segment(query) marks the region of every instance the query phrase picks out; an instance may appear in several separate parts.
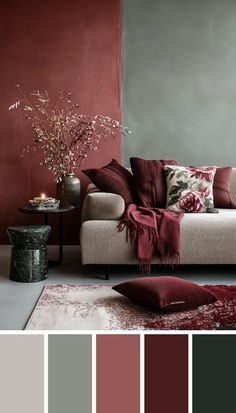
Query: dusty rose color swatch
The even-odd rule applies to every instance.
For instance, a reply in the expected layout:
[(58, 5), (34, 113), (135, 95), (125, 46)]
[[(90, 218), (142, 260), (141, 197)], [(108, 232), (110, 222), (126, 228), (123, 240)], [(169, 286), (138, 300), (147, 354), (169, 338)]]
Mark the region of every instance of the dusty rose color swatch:
[(97, 413), (140, 413), (140, 339), (139, 335), (97, 335)]
[(188, 413), (188, 335), (145, 335), (145, 413)]
[(42, 335), (7, 335), (0, 335), (0, 387), (1, 391), (0, 402), (0, 411), (3, 413), (44, 413), (44, 340)]

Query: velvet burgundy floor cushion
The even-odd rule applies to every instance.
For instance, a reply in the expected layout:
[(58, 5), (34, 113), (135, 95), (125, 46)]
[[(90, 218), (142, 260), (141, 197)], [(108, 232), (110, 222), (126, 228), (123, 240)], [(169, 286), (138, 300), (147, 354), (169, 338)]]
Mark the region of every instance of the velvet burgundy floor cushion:
[(235, 206), (232, 200), (230, 192), (230, 184), (232, 172), (232, 167), (218, 167), (215, 176), (213, 186), (214, 204), (216, 208), (235, 208)]
[(126, 205), (133, 203), (132, 187), (133, 185), (133, 177), (131, 173), (127, 169), (121, 165), (113, 158), (112, 161), (107, 165), (99, 169), (98, 168), (83, 170), (82, 172), (87, 175), (100, 191), (113, 193), (121, 195), (124, 200)]
[(217, 300), (216, 296), (205, 288), (191, 282), (172, 276), (162, 276), (158, 277), (149, 277), (141, 278), (122, 283), (112, 287), (114, 290), (127, 297), (139, 304), (165, 311), (181, 311), (212, 303)]
[(165, 208), (166, 202), (166, 182), (164, 170), (164, 165), (177, 165), (177, 162), (174, 160), (146, 160), (141, 158), (134, 157), (130, 158), (130, 162), (133, 174), (134, 184), (134, 192), (136, 197), (136, 201), (138, 205), (146, 207), (150, 207)]

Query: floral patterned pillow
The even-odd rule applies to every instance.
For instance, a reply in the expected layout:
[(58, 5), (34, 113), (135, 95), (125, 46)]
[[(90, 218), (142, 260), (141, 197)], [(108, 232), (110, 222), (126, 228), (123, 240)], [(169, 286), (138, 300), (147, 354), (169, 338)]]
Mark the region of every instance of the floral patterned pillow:
[(167, 185), (167, 203), (166, 208), (171, 210), (185, 212), (183, 213), (201, 212), (205, 212), (209, 209), (214, 208), (213, 189), (213, 183), (216, 170), (216, 166), (196, 167), (189, 167), (166, 165), (164, 167)]

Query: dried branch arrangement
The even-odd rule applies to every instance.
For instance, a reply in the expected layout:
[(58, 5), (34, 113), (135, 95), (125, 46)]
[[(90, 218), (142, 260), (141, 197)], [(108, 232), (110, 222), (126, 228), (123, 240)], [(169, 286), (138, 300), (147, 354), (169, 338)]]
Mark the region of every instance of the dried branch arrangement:
[(82, 165), (89, 152), (97, 151), (100, 140), (112, 138), (118, 132), (123, 134), (130, 133), (127, 128), (122, 126), (121, 123), (107, 116), (100, 115), (90, 116), (80, 113), (80, 107), (78, 103), (73, 103), (71, 99), (72, 95), (64, 90), (57, 91), (56, 99), (52, 100), (47, 92), (36, 90), (30, 93), (30, 98), (25, 94), (20, 85), (16, 85), (20, 95), (19, 99), (9, 107), (9, 110), (17, 109), (21, 111), (33, 131), (33, 143), (24, 147), (22, 151), (22, 156), (27, 152), (41, 150), (43, 154), (43, 159), (40, 165), (45, 165), (54, 175), (57, 182), (61, 180), (63, 176), (70, 174), (74, 174), (75, 170)]

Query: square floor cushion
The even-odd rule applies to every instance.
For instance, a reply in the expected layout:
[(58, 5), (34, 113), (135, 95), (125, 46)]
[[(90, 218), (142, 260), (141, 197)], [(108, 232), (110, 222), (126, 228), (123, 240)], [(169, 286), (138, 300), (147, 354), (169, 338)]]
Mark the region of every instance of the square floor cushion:
[(212, 303), (216, 301), (217, 297), (212, 293), (203, 287), (191, 282), (172, 276), (160, 276), (158, 277), (149, 277), (141, 278), (125, 282), (112, 287), (116, 291), (132, 300), (136, 303), (154, 308), (158, 310), (167, 311), (181, 311)]

